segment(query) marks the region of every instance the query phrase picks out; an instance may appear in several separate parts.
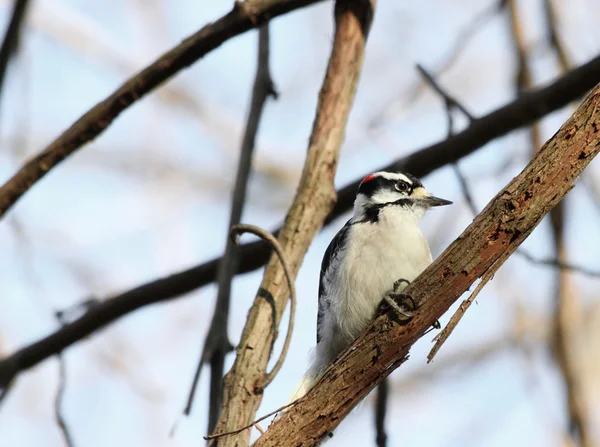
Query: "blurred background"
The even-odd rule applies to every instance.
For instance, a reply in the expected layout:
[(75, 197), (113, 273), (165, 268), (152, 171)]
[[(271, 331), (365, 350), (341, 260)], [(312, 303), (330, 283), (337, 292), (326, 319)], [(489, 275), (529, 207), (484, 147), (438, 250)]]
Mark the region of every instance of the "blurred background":
[[(224, 251), (231, 196), (256, 65), (257, 30), (232, 39), (126, 111), (104, 134), (58, 167), (34, 187), (0, 223), (0, 358), (60, 328), (54, 313), (93, 297), (101, 300), (144, 283), (219, 256)], [(571, 391), (584, 401), (583, 420), (587, 439), (600, 444), (600, 279), (589, 274), (556, 268), (515, 255), (495, 274), (431, 365), (425, 362), (434, 333), (418, 341), (408, 362), (390, 376), (390, 408), (387, 416), (388, 446), (583, 446), (571, 435), (564, 362), (573, 373)], [(365, 62), (335, 181), (338, 188), (422, 147), (446, 138), (447, 125), (443, 102), (421, 79), (414, 65), (420, 63), (476, 117), (512, 101), (520, 90), (545, 84), (600, 53), (600, 2), (594, 0), (510, 1), (434, 0), (423, 2), (379, 0), (367, 48)], [(19, 47), (2, 86), (0, 117), (0, 181), (5, 182), (21, 165), (128, 78), (189, 35), (231, 10), (232, 1), (146, 0), (34, 0), (28, 6)], [(63, 358), (66, 381), (60, 407), (75, 446), (190, 446), (202, 444), (207, 425), (209, 373), (203, 372), (191, 417), (181, 415), (215, 302), (216, 286), (210, 285), (178, 299), (140, 309), (65, 351)], [(280, 99), (267, 102), (260, 128), (243, 221), (271, 229), (282, 223), (297, 186), (333, 37), (332, 2), (326, 1), (271, 21), (271, 71)], [(523, 251), (538, 259), (556, 259), (557, 240), (562, 260), (600, 273), (600, 163), (592, 163), (551, 221), (547, 217), (524, 244)], [(0, 446), (66, 446), (54, 414), (60, 362), (54, 357), (20, 375), (0, 407)], [(478, 211), (525, 166), (534, 151), (550, 137), (574, 110), (574, 105), (548, 116), (533, 129), (524, 129), (494, 141), (459, 163)], [(258, 417), (283, 405), (306, 369), (315, 340), (319, 267), (326, 246), (349, 216), (344, 216), (325, 228), (312, 243), (296, 282), (299, 304), (290, 352), (281, 372), (265, 392)], [(473, 219), (453, 166), (447, 166), (422, 179), (429, 191), (454, 201), (456, 205), (430, 211), (421, 225), (437, 257)], [(343, 422), (328, 445), (375, 445), (373, 393)], [(235, 345), (263, 274), (261, 270), (234, 279), (229, 335)], [(1, 0), (0, 14), (6, 27), (11, 16), (13, 1)], [(456, 116), (456, 131), (468, 125), (466, 117)], [(551, 26), (557, 30), (558, 46), (549, 39)]]

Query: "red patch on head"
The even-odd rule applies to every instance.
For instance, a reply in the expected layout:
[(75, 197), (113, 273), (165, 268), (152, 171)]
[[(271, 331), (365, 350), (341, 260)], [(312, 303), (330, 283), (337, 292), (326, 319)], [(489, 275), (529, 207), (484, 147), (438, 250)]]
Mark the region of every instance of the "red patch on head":
[(377, 177), (373, 174), (372, 174), (370, 175), (369, 175), (362, 180), (361, 184), (363, 184), (367, 182), (376, 178)]

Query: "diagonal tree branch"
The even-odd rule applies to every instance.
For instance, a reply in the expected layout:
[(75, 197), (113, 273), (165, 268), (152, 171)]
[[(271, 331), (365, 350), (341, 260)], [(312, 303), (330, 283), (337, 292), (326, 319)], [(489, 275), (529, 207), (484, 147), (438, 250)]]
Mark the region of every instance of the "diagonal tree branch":
[(9, 180), (0, 189), (0, 218), (36, 183), (52, 169), (67, 157), (102, 133), (122, 112), (149, 92), (229, 39), (259, 26), (269, 20), (296, 9), (315, 3), (321, 0), (247, 0), (243, 2), (235, 1), (232, 11), (213, 23), (207, 25), (128, 80), (112, 94), (92, 108), (40, 153), (31, 159)]
[[(279, 235), (279, 239), (294, 279), (310, 243), (319, 230), (335, 202), (334, 176), (348, 118), (354, 99), (364, 56), (364, 49), (374, 10), (374, 0), (337, 0), (335, 4), (335, 30), (332, 50), (324, 81), (322, 85), (303, 172), (298, 190)], [(278, 328), (290, 290), (283, 279), (283, 269), (277, 257), (272, 257), (265, 270), (263, 280), (250, 311), (238, 346), (236, 360), (225, 378), (225, 387), (223, 411), (217, 425), (216, 433), (230, 432), (245, 426), (254, 420), (264, 392), (267, 366), (276, 337), (272, 328)], [(250, 429), (231, 435), (210, 439), (209, 446), (232, 446), (249, 445)]]
[[(217, 275), (218, 291), (214, 313), (195, 374), (184, 413), (188, 416), (191, 411), (194, 395), (203, 365), (209, 362), (211, 370), (211, 376), (208, 431), (212, 432), (215, 428), (222, 405), (224, 365), (226, 354), (234, 349), (228, 338), (228, 329), (231, 287), (232, 281), (239, 264), (239, 248), (234, 239), (228, 233), (225, 251), (220, 263)], [(265, 103), (269, 96), (277, 97), (269, 69), (269, 27), (268, 23), (259, 28), (258, 41), (258, 52), (257, 71), (252, 91), (250, 108), (245, 132), (242, 144), (232, 202), (230, 219), (228, 228), (232, 228), (240, 223), (246, 197), (247, 186), (250, 174), (256, 137)]]
[[(470, 154), (487, 143), (514, 130), (527, 125), (577, 99), (600, 81), (600, 56), (572, 71), (546, 87), (526, 94), (498, 109), (477, 119), (466, 129), (443, 141), (419, 150), (380, 169), (383, 170), (405, 170), (419, 177), (423, 177)], [(84, 315), (62, 328), (38, 341), (23, 348), (0, 361), (0, 401), (15, 375), (36, 365), (127, 314), (145, 306), (174, 299), (215, 281), (220, 257), (183, 271), (149, 282), (106, 300), (92, 307)], [(271, 251), (264, 242), (253, 242), (241, 246), (238, 274), (250, 272), (266, 265)], [(360, 179), (337, 191), (338, 200), (325, 221), (325, 226), (349, 210), (350, 211)]]
[(254, 443), (254, 447), (271, 447), (282, 445), (306, 446), (315, 444), (328, 432), (335, 428), (346, 415), (385, 377), (407, 360), (410, 348), (423, 334), (477, 279), (504, 262), (529, 235), (551, 208), (557, 204), (574, 185), (574, 181), (600, 150), (600, 85), (585, 100), (575, 113), (534, 157), (521, 173), (499, 192), (458, 239), (405, 290), (419, 304), (415, 318), (403, 325), (394, 323), (387, 315), (379, 315), (347, 350), (330, 365), (316, 385), (293, 407), (272, 424), (262, 437)]

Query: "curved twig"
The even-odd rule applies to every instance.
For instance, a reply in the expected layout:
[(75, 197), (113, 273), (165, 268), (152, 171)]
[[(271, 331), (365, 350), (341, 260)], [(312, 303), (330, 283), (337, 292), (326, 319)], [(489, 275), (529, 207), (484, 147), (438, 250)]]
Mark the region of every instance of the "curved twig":
[(253, 427), (260, 422), (261, 422), (269, 417), (278, 413), (296, 404), (300, 399), (296, 399), (261, 417), (257, 419), (251, 423), (241, 428), (227, 432), (211, 434), (211, 435), (204, 436), (204, 440), (209, 440), (226, 436), (237, 434), (243, 431)]
[[(288, 287), (290, 292), (290, 311), (288, 328), (281, 354), (271, 371), (266, 373), (264, 378), (260, 386), (264, 388), (270, 384), (282, 366), (288, 351), (291, 340), (294, 324), (296, 308), (296, 294), (295, 287), (290, 268), (287, 262), (282, 248), (278, 240), (269, 232), (256, 226), (247, 224), (239, 224), (232, 227), (230, 234), (234, 237), (236, 237), (243, 233), (250, 233), (255, 235), (268, 242), (276, 252), (283, 267), (284, 274), (288, 283)], [(255, 422), (260, 422), (261, 419)]]

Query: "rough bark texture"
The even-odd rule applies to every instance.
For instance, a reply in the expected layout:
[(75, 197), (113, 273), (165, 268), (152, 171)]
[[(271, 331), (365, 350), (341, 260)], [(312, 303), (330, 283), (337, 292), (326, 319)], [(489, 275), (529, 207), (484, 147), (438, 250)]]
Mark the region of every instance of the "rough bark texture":
[(480, 277), (495, 264), (504, 262), (535, 228), (550, 209), (557, 204), (574, 185), (575, 180), (600, 149), (600, 87), (596, 87), (574, 114), (535, 156), (521, 173), (499, 192), (456, 241), (421, 275), (405, 291), (411, 294), (419, 306), (416, 316), (407, 325), (397, 325), (386, 315), (377, 317), (353, 344), (328, 368), (319, 382), (297, 405), (289, 409), (281, 418), (274, 422), (262, 437), (257, 440), (254, 447), (297, 446), (313, 446), (329, 431), (333, 430), (358, 402), (364, 398), (375, 386), (408, 358), (410, 348), (435, 321)]
[(247, 0), (242, 3), (235, 1), (232, 11), (215, 22), (207, 25), (174, 48), (163, 55), (153, 63), (127, 81), (112, 94), (87, 112), (45, 149), (27, 162), (10, 180), (0, 187), (0, 218), (10, 209), (23, 194), (60, 162), (104, 131), (122, 112), (149, 92), (181, 70), (189, 66), (227, 40), (258, 26), (271, 19), (295, 9), (315, 3), (322, 0)]
[[(310, 243), (322, 225), (335, 203), (334, 177), (348, 116), (353, 102), (363, 59), (366, 38), (374, 7), (374, 1), (360, 0), (337, 0), (335, 8), (336, 28), (332, 51), (325, 79), (322, 86), (307, 155), (298, 191), (278, 237), (294, 278)], [(253, 422), (262, 398), (264, 377), (276, 335), (274, 329), (278, 327), (289, 292), (279, 260), (272, 256), (266, 268), (262, 283), (247, 320), (237, 351), (237, 356), (232, 368), (225, 378), (224, 408), (215, 433), (229, 432)], [(250, 429), (239, 433), (214, 439), (209, 443), (213, 446), (245, 446), (249, 445)]]

